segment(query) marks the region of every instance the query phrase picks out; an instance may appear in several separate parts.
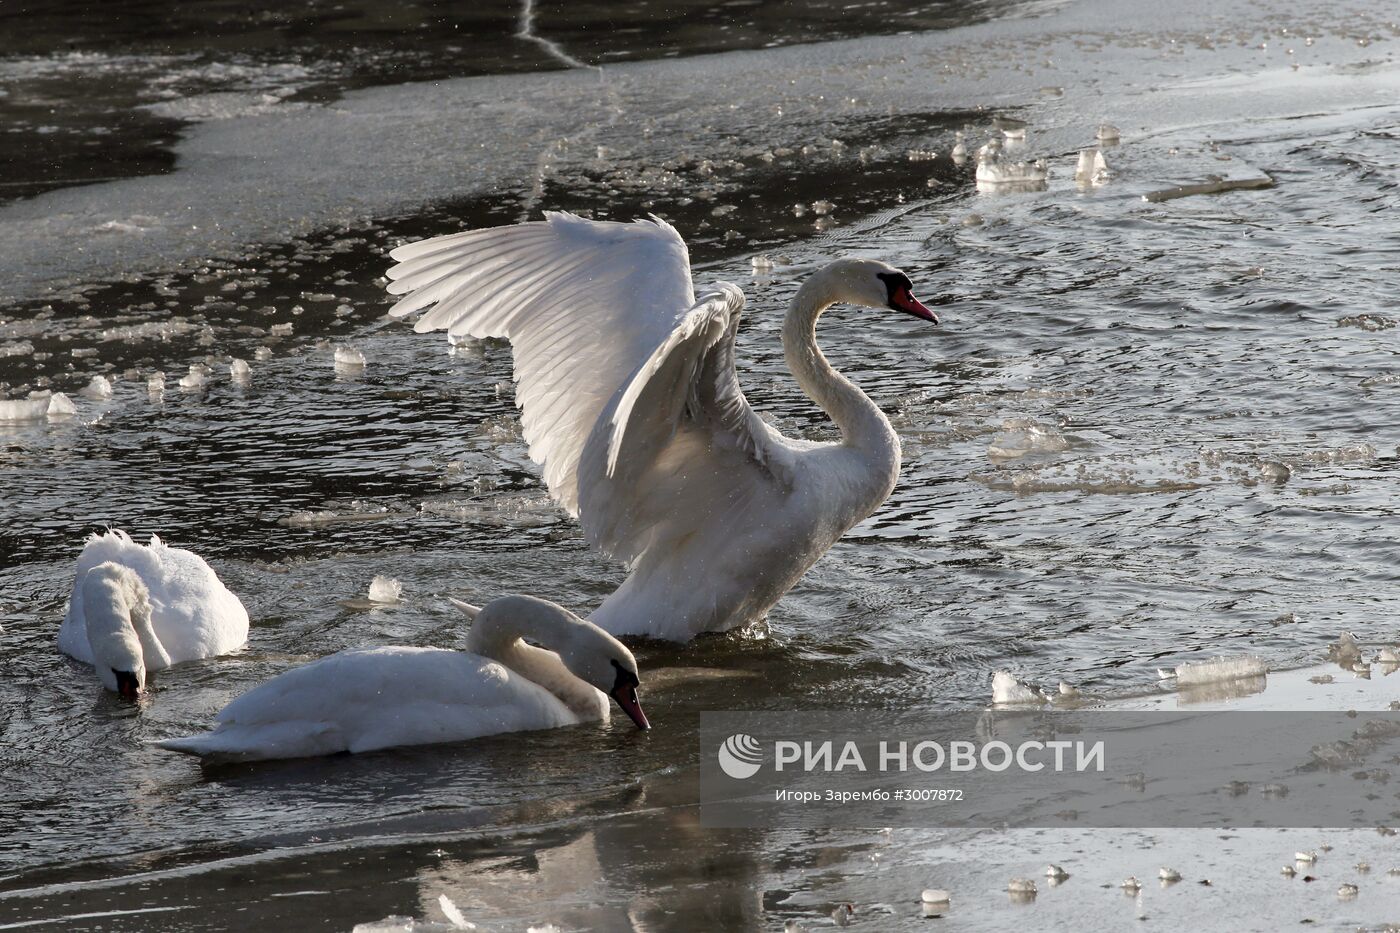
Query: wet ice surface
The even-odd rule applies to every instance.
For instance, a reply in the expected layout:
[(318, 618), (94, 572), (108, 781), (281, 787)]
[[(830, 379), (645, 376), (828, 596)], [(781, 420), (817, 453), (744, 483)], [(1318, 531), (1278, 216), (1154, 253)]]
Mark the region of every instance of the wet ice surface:
[[(1376, 225), (1398, 206), (1392, 39), (1370, 20), (1319, 15), (1238, 27), (1227, 39), (1206, 31), (1108, 35), (1077, 20), (1054, 42), (1012, 29), (1012, 84), (980, 57), (996, 39), (978, 31), (947, 88), (902, 101), (899, 120), (856, 105), (816, 123), (807, 88), (784, 99), (791, 124), (769, 109), (694, 135), (672, 168), (651, 162), (651, 146), (613, 147), (535, 114), (544, 158), (503, 194), (337, 224), (171, 273), (128, 268), (131, 281), (0, 313), (0, 381), (22, 406), (31, 391), (68, 393), (75, 415), (0, 422), (0, 475), (8, 518), (0, 530), (0, 725), (8, 749), (0, 791), (0, 923), (114, 909), (156, 909), (173, 930), (231, 910), (224, 886), (238, 884), (249, 923), (292, 915), (334, 930), (396, 914), (442, 921), (440, 893), (483, 925), (618, 928), (629, 914), (703, 929), (821, 925), (845, 901), (869, 929), (921, 928), (920, 890), (949, 889), (951, 929), (996, 929), (1071, 922), (1085, 908), (1106, 927), (1136, 922), (1294, 925), (1306, 916), (1335, 928), (1392, 919), (1400, 891), (1394, 840), (1369, 832), (707, 834), (689, 804), (697, 710), (871, 705), (933, 710), (985, 705), (998, 668), (1043, 687), (1064, 680), (1100, 697), (1157, 691), (1157, 667), (1254, 654), (1273, 671), (1319, 660), (1345, 629), (1368, 645), (1395, 643), (1397, 417), (1393, 251)], [(813, 569), (761, 627), (677, 649), (640, 646), (651, 734), (615, 725), (432, 749), (207, 772), (144, 743), (201, 729), (236, 694), (306, 659), (365, 644), (460, 644), (460, 614), (446, 602), (524, 590), (585, 610), (623, 578), (548, 501), (526, 457), (509, 391), (509, 351), (491, 341), (457, 346), (381, 320), (383, 251), (403, 239), (562, 205), (629, 216), (654, 199), (697, 246), (698, 275), (742, 282), (750, 300), (739, 356), (748, 397), (788, 433), (824, 439), (832, 430), (786, 377), (778, 344), (779, 311), (805, 273), (836, 251), (877, 255), (902, 267), (945, 322), (939, 329), (851, 308), (833, 311), (820, 330), (827, 353), (890, 413), (904, 442), (905, 468), (893, 498)], [(163, 672), (154, 700), (138, 711), (103, 693), (52, 646), (82, 535), (107, 521), (199, 550), (247, 604), (255, 625), (244, 653)], [(1052, 159), (1047, 191), (975, 194), (974, 167), (907, 154), (950, 151), (962, 126), (973, 151), (1000, 129), (972, 111), (987, 87), (1034, 90), (1053, 84), (1064, 96), (1031, 94), (1025, 157)], [(1378, 664), (1370, 682), (1334, 666), (1328, 691), (1254, 694), (1238, 704), (1387, 704), (1398, 692)], [(1151, 204), (1140, 195), (1163, 186), (1268, 170), (1279, 187)], [(1073, 170), (1105, 118), (1122, 128), (1108, 184), (1080, 190)], [(1025, 905), (1007, 899), (1008, 879), (1039, 877), (1050, 860), (1073, 876)], [(1278, 874), (1292, 853), (1332, 840), (1313, 885)], [(1128, 67), (1180, 73), (1163, 95), (1112, 86)], [(379, 575), (412, 596), (390, 609), (349, 607)], [(99, 187), (50, 201), (81, 207), (82, 223), (114, 220)], [(855, 65), (840, 50), (793, 79), (841, 83)], [(904, 51), (860, 62), (902, 81), (927, 62)], [(341, 113), (356, 121), (414, 101), (426, 120), (431, 98), (384, 88), (383, 109)], [(761, 56), (685, 72), (747, 82)], [(1237, 121), (1231, 109), (1247, 98), (1255, 115), (1311, 113), (1308, 119)], [(257, 210), (225, 237), (245, 243), (263, 235)], [(120, 221), (165, 235), (148, 207)], [(112, 887), (43, 887), (132, 874)], [(111, 396), (79, 394), (97, 375), (110, 381)], [(1137, 898), (1116, 887), (1128, 873), (1146, 880)], [(1183, 883), (1159, 889), (1160, 866), (1181, 870)], [(1200, 126), (1202, 94), (1225, 116)], [(251, 380), (233, 380), (232, 361), (252, 360)], [(405, 197), (461, 183), (448, 174)], [(151, 914), (102, 921), (141, 929)], [(371, 365), (336, 366), (347, 347)]]

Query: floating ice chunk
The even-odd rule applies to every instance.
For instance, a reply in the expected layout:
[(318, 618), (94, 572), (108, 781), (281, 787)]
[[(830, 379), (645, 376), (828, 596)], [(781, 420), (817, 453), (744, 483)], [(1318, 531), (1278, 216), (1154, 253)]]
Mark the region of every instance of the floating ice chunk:
[(1108, 123), (1103, 123), (1099, 125), (1096, 136), (1101, 143), (1116, 144), (1120, 141), (1120, 130), (1115, 126)]
[(1337, 894), (1339, 898), (1347, 899), (1356, 897), (1359, 892), (1359, 887), (1353, 883), (1344, 883), (1339, 886)]
[(1297, 873), (1296, 869), (1291, 865), (1284, 865), (1280, 870), (1281, 874), (1287, 877), (1294, 877)]
[(1267, 664), (1261, 659), (1254, 656), (1216, 658), (1200, 662), (1189, 662), (1178, 666), (1175, 670), (1178, 686), (1187, 686), (1263, 676), (1267, 675)]
[(994, 437), (988, 447), (989, 456), (996, 459), (1014, 459), (1038, 452), (1057, 452), (1067, 449), (1068, 443), (1063, 434), (1055, 427), (1023, 419), (1009, 419), (1002, 422), (1002, 432)]
[(397, 604), (401, 602), (402, 585), (397, 579), (377, 574), (373, 579), (368, 590), (368, 599), (373, 602), (386, 605)]
[(965, 142), (959, 139), (950, 152), (950, 156), (955, 163), (960, 164), (964, 163), (968, 157), (968, 151)]
[(1140, 881), (1134, 876), (1130, 876), (1120, 883), (1119, 887), (1129, 892), (1136, 892), (1140, 890), (1142, 886)]
[(996, 671), (993, 676), (993, 703), (1045, 703), (1049, 700), (1040, 689), (1020, 681), (1007, 671)]
[(853, 904), (846, 903), (837, 906), (833, 911), (831, 915), (834, 924), (839, 927), (848, 927), (852, 921), (855, 912)]
[(290, 336), (293, 332), (293, 324), (289, 322), (272, 325), (269, 329), (269, 333), (274, 336)]
[(186, 390), (196, 390), (206, 386), (208, 375), (208, 367), (198, 363), (194, 363), (189, 366), (188, 373), (179, 380), (179, 387)]
[(1400, 665), (1400, 652), (1394, 647), (1384, 647), (1380, 650), (1376, 660), (1378, 663), (1390, 665), (1391, 664)]
[(1371, 870), (1371, 866), (1368, 862), (1362, 861), (1356, 864), (1355, 869), (1360, 873), (1369, 873)]
[(77, 414), (77, 408), (65, 393), (54, 393), (49, 399), (46, 414), (51, 418), (72, 416)]
[(166, 387), (166, 379), (164, 373), (157, 372), (150, 375), (147, 380), (147, 384), (148, 392), (152, 395), (159, 395), (163, 393)]
[(477, 929), (476, 925), (466, 920), (464, 916), (454, 903), (445, 893), (439, 896), (439, 904), (449, 922), (457, 929), (473, 930)]
[(1101, 150), (1097, 147), (1085, 149), (1080, 151), (1075, 173), (1076, 182), (1081, 185), (1098, 186), (1107, 182), (1109, 175), (1108, 166)]
[(997, 117), (993, 122), (995, 128), (999, 129), (1007, 140), (1014, 141), (1024, 141), (1027, 135), (1028, 125), (1025, 121), (1007, 117)]
[(254, 354), (254, 359), (258, 361), (264, 361), (270, 359), (273, 354), (271, 348), (264, 346), (260, 346), (255, 349)]
[(1144, 201), (1156, 203), (1198, 195), (1217, 194), (1237, 190), (1265, 189), (1274, 187), (1276, 181), (1270, 176), (1239, 179), (1226, 179), (1212, 175), (1205, 182), (1180, 186), (1149, 192), (1141, 196)]
[(1159, 871), (1159, 879), (1164, 882), (1169, 883), (1174, 883), (1180, 881), (1181, 877), (1180, 873), (1173, 869), (1166, 867), (1162, 867)]
[(924, 889), (921, 894), (921, 899), (922, 903), (930, 905), (946, 905), (950, 903), (951, 896), (949, 891), (942, 889)]
[(754, 256), (751, 261), (753, 272), (761, 274), (771, 272), (774, 267), (772, 260), (766, 256)]
[(341, 346), (334, 349), (334, 365), (337, 371), (344, 372), (357, 372), (363, 370), (366, 365), (366, 358), (360, 350), (347, 346)]
[(251, 371), (248, 363), (244, 360), (235, 358), (231, 360), (229, 367), (231, 380), (236, 384), (241, 385), (248, 385), (251, 381)]
[(1167, 670), (1158, 668), (1156, 671), (1157, 677), (1161, 680), (1168, 680), (1175, 679), (1176, 675), (1175, 670)]
[(835, 207), (835, 203), (825, 200), (819, 200), (811, 203), (811, 208), (814, 213), (818, 215), (827, 215), (832, 213)]
[(1343, 667), (1352, 667), (1362, 659), (1361, 651), (1356, 637), (1351, 632), (1343, 632), (1338, 641), (1328, 646), (1328, 658)]
[(88, 384), (79, 392), (84, 396), (96, 400), (104, 400), (110, 398), (112, 394), (112, 387), (110, 381), (103, 375), (94, 375)]
[(784, 923), (784, 933), (805, 933), (805, 930), (797, 920), (789, 919)]
[(1070, 877), (1069, 873), (1059, 865), (1051, 864), (1045, 870), (1045, 876), (1053, 881), (1053, 883), (1059, 883)]
[(39, 420), (47, 415), (50, 404), (50, 393), (46, 391), (29, 393), (28, 399), (0, 400), (0, 421), (7, 422), (17, 422)]
[(1061, 680), (1058, 686), (1058, 691), (1062, 700), (1068, 700), (1079, 699), (1081, 694), (1079, 689)]
[(1045, 190), (1048, 175), (1048, 164), (1042, 159), (1034, 162), (1016, 161), (1004, 157), (1000, 141), (994, 140), (979, 148), (976, 175), (977, 188), (981, 191), (992, 191), (1015, 190), (1028, 191)]
[(1295, 861), (1301, 863), (1310, 864), (1316, 862), (1319, 856), (1317, 851), (1311, 850), (1309, 851), (1299, 851), (1295, 853)]
[(1013, 878), (1008, 882), (1007, 889), (1008, 893), (1014, 896), (1029, 897), (1034, 897), (1037, 893), (1037, 888), (1035, 882), (1029, 879)]

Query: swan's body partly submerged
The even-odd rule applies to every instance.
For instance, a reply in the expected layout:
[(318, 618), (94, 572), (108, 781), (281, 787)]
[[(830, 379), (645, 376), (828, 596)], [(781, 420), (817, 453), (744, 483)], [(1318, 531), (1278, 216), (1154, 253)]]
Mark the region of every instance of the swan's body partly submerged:
[(843, 433), (840, 443), (819, 444), (787, 438), (764, 422), (748, 405), (735, 372), (734, 341), (744, 301), (740, 288), (724, 282), (697, 297), (693, 293), (687, 248), (678, 233), (665, 222), (594, 222), (555, 212), (542, 221), (439, 237), (395, 249), (390, 292), (407, 295), (390, 312), (401, 317), (433, 306), (415, 324), (416, 331), (447, 330), (450, 336), (503, 337), (512, 342), (523, 433), (555, 500), (580, 520), (590, 543), (632, 568), (629, 578), (589, 618), (610, 632), (686, 640), (703, 631), (723, 631), (761, 617), (842, 534), (884, 502), (897, 478), (901, 449), (889, 421), (867, 396), (830, 366), (815, 342), (815, 323), (836, 302), (899, 310), (936, 323), (936, 317), (912, 296), (909, 280), (896, 269), (874, 260), (837, 260), (808, 278), (791, 303), (782, 332), (787, 361), (801, 388), (829, 414)]
[(284, 673), (233, 701), (220, 712), (214, 732), (159, 742), (160, 746), (215, 761), (251, 761), (363, 752), (391, 747), (452, 742), (510, 732), (543, 729), (609, 718), (608, 695), (612, 696), (640, 728), (649, 728), (636, 696), (637, 663), (628, 649), (607, 633), (552, 603), (524, 595), (499, 598), (480, 610), (458, 603), (476, 621), (468, 635), (468, 652), (432, 648), (394, 647), (344, 651)]
[(92, 664), (106, 687), (132, 697), (146, 687), (149, 674), (178, 663), (225, 654), (240, 648), (247, 640), (249, 618), (238, 597), (227, 589), (206, 562), (188, 550), (167, 546), (153, 535), (148, 546), (138, 544), (122, 531), (90, 535), (79, 557), (68, 610), (57, 637), (59, 649), (77, 660)]

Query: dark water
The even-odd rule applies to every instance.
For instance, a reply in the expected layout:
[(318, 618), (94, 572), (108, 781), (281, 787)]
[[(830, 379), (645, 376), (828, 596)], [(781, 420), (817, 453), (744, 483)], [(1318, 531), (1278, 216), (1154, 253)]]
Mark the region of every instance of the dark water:
[[(483, 84), (393, 82), (469, 72), (376, 71), (363, 61), (451, 44), (444, 22), (473, 23), (497, 73), (542, 67), (538, 45), (508, 43), (512, 7), (466, 13), (309, 8), (296, 16), (213, 6), (209, 41), (133, 27), (119, 52), (90, 50), (117, 27), (91, 15), (39, 20), (110, 64), (131, 53), (133, 86), (149, 87), (154, 54), (233, 64), (280, 48), (372, 49), (324, 85), (259, 65), (263, 86), (347, 97), (340, 110), (294, 96), (201, 125), (167, 178), (34, 196), (4, 218), (41, 234), (39, 216), (128, 225), (91, 235), (105, 276), (54, 260), (54, 292), (37, 278), (0, 313), (0, 377), (15, 398), (36, 387), (75, 393), (99, 372), (114, 380), (111, 400), (76, 398), (77, 418), (0, 426), (0, 743), (0, 923), (112, 929), (345, 928), (391, 914), (438, 917), (440, 892), (491, 929), (779, 929), (789, 916), (818, 927), (836, 901), (856, 901), (868, 929), (917, 927), (917, 891), (941, 878), (982, 893), (950, 920), (959, 930), (1070, 922), (1072, 903), (1044, 898), (1030, 915), (1005, 902), (1005, 878), (1053, 857), (1095, 865), (1088, 899), (1134, 858), (1191, 860), (1239, 881), (1228, 904), (1167, 893), (1151, 910), (1167, 923), (1271, 929), (1307, 916), (1351, 927), (1387, 917), (1400, 881), (1345, 909), (1246, 888), (1240, 866), (1316, 844), (1283, 835), (1222, 842), (1213, 835), (767, 834), (704, 831), (694, 809), (695, 719), (704, 709), (883, 707), (932, 711), (985, 705), (994, 669), (1113, 696), (1151, 687), (1156, 668), (1222, 653), (1257, 653), (1277, 668), (1315, 661), (1341, 630), (1386, 643), (1400, 574), (1395, 525), (1400, 369), (1393, 307), (1399, 120), (1385, 14), (1239, 11), (1227, 37), (1200, 11), (1169, 28), (1142, 9), (1143, 31), (1118, 27), (1105, 9), (1081, 4), (1041, 20), (1007, 20), (926, 37), (894, 38), (677, 63), (696, 101), (711, 87), (750, 86), (738, 118), (719, 94), (688, 118), (704, 125), (664, 158), (665, 138), (627, 147), (638, 126), (668, 126), (653, 94), (665, 66), (605, 64), (604, 76), (622, 116), (586, 137), (548, 107), (555, 85), (492, 83), (557, 160), (436, 155), (403, 184), (461, 188), (456, 196), (329, 220), (308, 192), (294, 234), (170, 264), (124, 264), (150, 236), (179, 241), (167, 220), (131, 221), (133, 191), (179, 200), (197, 177), (246, 184), (241, 163), (219, 160), (216, 133), (296, 132), (278, 121), (355, 119), (473, 99)], [(204, 728), (224, 702), (283, 669), (348, 646), (459, 643), (458, 617), (444, 599), (529, 591), (586, 611), (623, 579), (549, 503), (519, 440), (505, 346), (456, 347), (383, 318), (385, 252), (399, 241), (560, 207), (620, 218), (658, 209), (692, 242), (698, 278), (738, 281), (750, 295), (739, 362), (749, 400), (790, 434), (828, 438), (831, 427), (786, 377), (778, 344), (781, 310), (807, 272), (837, 252), (879, 256), (902, 267), (945, 321), (937, 330), (854, 308), (833, 310), (819, 332), (830, 358), (891, 414), (905, 446), (901, 483), (885, 507), (844, 538), (757, 628), (678, 647), (639, 644), (651, 734), (617, 724), (466, 745), (208, 771), (146, 743)], [(171, 670), (142, 709), (118, 703), (52, 647), (83, 534), (109, 524), (197, 550), (247, 603), (255, 627), (242, 654)], [(585, 60), (759, 46), (773, 9), (698, 7), (676, 23), (638, 5), (609, 46), (575, 8), (539, 12), (567, 53)], [(980, 144), (995, 112), (1031, 119), (1030, 153), (1053, 158), (1048, 191), (978, 195), (970, 168), (946, 157), (960, 128)], [(851, 19), (810, 3), (773, 41), (794, 42), (948, 25), (873, 7)], [(1077, 188), (1072, 154), (1103, 118), (1123, 126), (1107, 186)], [(1149, 205), (1139, 195), (1170, 183), (1266, 171), (1277, 187)], [(344, 608), (379, 573), (403, 581), (405, 605), (367, 612)], [(834, 111), (812, 96), (869, 83), (869, 100)], [(302, 168), (267, 157), (256, 168), (272, 193)], [(754, 75), (798, 83), (775, 115)], [(1083, 907), (1109, 928), (1135, 916), (1117, 899)], [(395, 166), (403, 151), (371, 138), (356, 160)], [(348, 344), (368, 357), (363, 373), (337, 372), (332, 350)], [(191, 362), (212, 367), (202, 391), (175, 384)], [(1034, 424), (1044, 449), (997, 456)], [(251, 361), (251, 386), (230, 383), (229, 358)], [(121, 148), (117, 175), (155, 170)], [(753, 255), (776, 260), (772, 274), (754, 276)], [(158, 398), (145, 385), (154, 371), (168, 376)], [(114, 91), (124, 109), (144, 91)], [(834, 202), (828, 222), (809, 205)]]

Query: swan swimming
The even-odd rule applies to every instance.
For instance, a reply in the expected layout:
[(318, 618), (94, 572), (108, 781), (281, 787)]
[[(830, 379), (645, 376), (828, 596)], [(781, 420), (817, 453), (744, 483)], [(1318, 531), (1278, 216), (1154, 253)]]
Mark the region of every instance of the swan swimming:
[(735, 371), (735, 338), (745, 298), (734, 284), (719, 283), (695, 297), (686, 245), (677, 231), (664, 221), (594, 222), (565, 213), (546, 213), (546, 220), (437, 237), (393, 249), (389, 292), (405, 296), (389, 312), (398, 318), (429, 309), (415, 322), (415, 331), (447, 330), (449, 337), (509, 338), (524, 436), (554, 499), (581, 523), (590, 544), (631, 568), (629, 577), (589, 618), (608, 632), (685, 641), (704, 631), (724, 631), (761, 618), (838, 538), (882, 504), (896, 484), (901, 448), (890, 422), (869, 397), (830, 365), (815, 341), (819, 315), (836, 302), (897, 311), (937, 324), (937, 316), (914, 297), (908, 276), (881, 261), (839, 258), (807, 278), (791, 302), (781, 331), (786, 360), (799, 385), (836, 423), (843, 437), (835, 444), (785, 438), (748, 405)]
[(167, 546), (154, 534), (147, 546), (140, 545), (119, 529), (89, 536), (78, 560), (68, 611), (56, 639), (61, 652), (94, 666), (105, 687), (132, 699), (149, 686), (152, 673), (182, 662), (226, 654), (240, 648), (247, 640), (249, 618), (239, 598), (227, 589), (206, 562), (188, 550)]
[(364, 752), (392, 747), (452, 742), (509, 732), (546, 729), (595, 720), (608, 721), (610, 695), (641, 730), (650, 726), (637, 698), (638, 672), (633, 654), (612, 636), (550, 601), (519, 595), (498, 598), (480, 609), (452, 600), (464, 613), (476, 619), (467, 636), (467, 651), (412, 647), (388, 647), (343, 651), (282, 674), (230, 702), (218, 715), (214, 732), (160, 741), (158, 746), (215, 761), (252, 761)]

